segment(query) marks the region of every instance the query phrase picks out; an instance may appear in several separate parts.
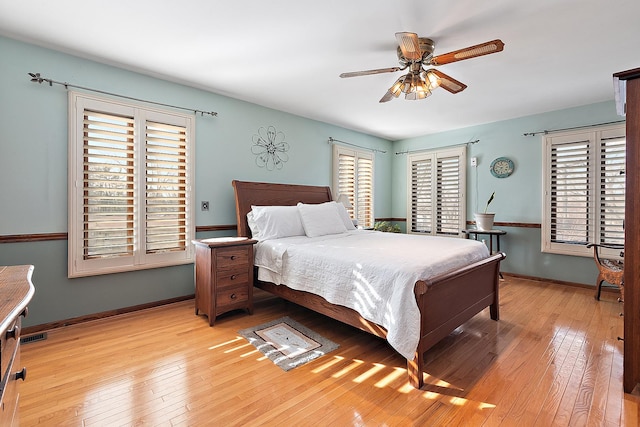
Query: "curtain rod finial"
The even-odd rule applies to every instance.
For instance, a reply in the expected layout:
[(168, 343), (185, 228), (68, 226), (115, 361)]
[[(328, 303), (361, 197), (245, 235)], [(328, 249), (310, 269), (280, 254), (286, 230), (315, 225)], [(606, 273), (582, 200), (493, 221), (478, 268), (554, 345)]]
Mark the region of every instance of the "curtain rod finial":
[(28, 73), (28, 74), (31, 78), (31, 82), (36, 82), (40, 84), (45, 80), (41, 77), (40, 73)]

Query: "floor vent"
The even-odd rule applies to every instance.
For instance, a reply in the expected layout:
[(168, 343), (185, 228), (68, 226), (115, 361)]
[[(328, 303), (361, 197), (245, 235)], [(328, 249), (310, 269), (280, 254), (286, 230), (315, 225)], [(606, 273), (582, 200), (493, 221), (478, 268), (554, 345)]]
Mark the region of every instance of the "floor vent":
[(21, 344), (25, 344), (38, 341), (46, 340), (47, 336), (46, 332), (42, 333), (39, 333), (28, 336), (24, 336), (20, 338)]

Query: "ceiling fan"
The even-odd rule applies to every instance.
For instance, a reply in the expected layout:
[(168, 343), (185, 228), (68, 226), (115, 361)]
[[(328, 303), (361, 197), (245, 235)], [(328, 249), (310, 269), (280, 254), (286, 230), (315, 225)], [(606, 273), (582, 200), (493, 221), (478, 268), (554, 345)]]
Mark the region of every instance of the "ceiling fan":
[(503, 51), (504, 43), (499, 39), (472, 46), (437, 56), (433, 56), (435, 44), (431, 39), (409, 32), (399, 32), (395, 34), (398, 43), (397, 52), (400, 67), (395, 67), (343, 73), (339, 76), (343, 78), (394, 72), (409, 68), (409, 73), (398, 78), (379, 102), (386, 102), (398, 97), (401, 93), (405, 93), (405, 99), (414, 100), (423, 99), (429, 96), (434, 89), (441, 87), (454, 94), (462, 91), (468, 86), (435, 69), (426, 69), (427, 66), (437, 66)]

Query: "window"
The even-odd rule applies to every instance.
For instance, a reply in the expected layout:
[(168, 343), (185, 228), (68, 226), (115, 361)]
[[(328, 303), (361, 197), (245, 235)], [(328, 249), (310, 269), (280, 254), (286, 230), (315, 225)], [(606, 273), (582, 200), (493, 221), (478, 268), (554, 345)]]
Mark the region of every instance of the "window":
[(70, 91), (69, 100), (69, 278), (173, 265), (193, 262), (193, 249), (191, 243), (195, 231), (191, 193), (193, 174), (193, 116), (158, 111), (91, 97)]
[(408, 232), (434, 235), (459, 236), (461, 231), (466, 225), (466, 203), (465, 198), (466, 188), (466, 147), (458, 147), (451, 149), (409, 154), (407, 167), (408, 175), (408, 183), (407, 228)]
[(333, 152), (333, 184), (334, 198), (342, 194), (347, 195), (352, 206), (348, 211), (352, 218), (356, 218), (360, 227), (368, 228), (373, 227), (374, 223), (373, 204), (373, 191), (374, 157), (372, 152), (349, 149), (338, 145), (334, 145)]
[[(547, 252), (574, 255), (592, 256), (592, 250), (585, 247), (589, 243), (624, 244), (625, 175), (626, 142), (624, 125), (616, 125), (580, 131), (557, 133), (543, 137), (544, 152), (543, 157), (544, 176), (543, 181), (544, 194), (543, 209), (542, 251)], [(610, 255), (617, 255), (619, 251), (611, 251)]]

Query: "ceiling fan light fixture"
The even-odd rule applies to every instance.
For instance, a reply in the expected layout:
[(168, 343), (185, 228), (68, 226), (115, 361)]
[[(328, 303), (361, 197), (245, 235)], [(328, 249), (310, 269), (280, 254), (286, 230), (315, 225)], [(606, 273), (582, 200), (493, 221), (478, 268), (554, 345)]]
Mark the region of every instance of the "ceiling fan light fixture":
[(416, 83), (414, 76), (412, 73), (410, 73), (406, 75), (405, 74), (401, 88), (402, 92), (406, 94), (411, 92)]
[(405, 99), (408, 100), (418, 100), (423, 99), (431, 95), (431, 91), (424, 92), (426, 91), (413, 91), (415, 92), (408, 93), (405, 95)]
[(424, 99), (431, 95), (431, 90), (426, 82), (420, 82), (412, 87), (410, 92), (405, 93), (405, 100), (417, 100)]
[(396, 81), (388, 91), (390, 93), (395, 97), (397, 98), (403, 90), (405, 78), (406, 78), (406, 75), (404, 75), (399, 78)]
[(423, 77), (425, 81), (428, 85), (430, 90), (431, 90), (435, 89), (441, 85), (441, 81), (440, 77), (430, 70), (423, 72)]
[(433, 89), (437, 88), (440, 83), (440, 79), (436, 74), (432, 75), (428, 72), (419, 73), (409, 73), (398, 79), (394, 85), (387, 91), (397, 97), (401, 92), (405, 94), (405, 99), (410, 100), (417, 100), (426, 98), (431, 95)]
[(408, 76), (404, 75), (397, 79), (394, 83), (388, 90), (384, 96), (380, 99), (379, 103), (388, 102), (394, 98), (398, 98), (401, 93), (402, 93), (405, 79)]

